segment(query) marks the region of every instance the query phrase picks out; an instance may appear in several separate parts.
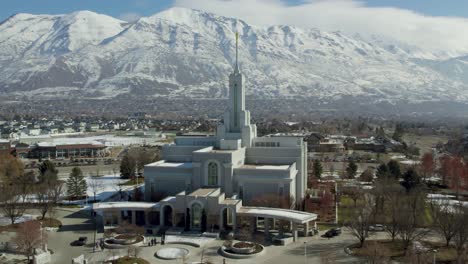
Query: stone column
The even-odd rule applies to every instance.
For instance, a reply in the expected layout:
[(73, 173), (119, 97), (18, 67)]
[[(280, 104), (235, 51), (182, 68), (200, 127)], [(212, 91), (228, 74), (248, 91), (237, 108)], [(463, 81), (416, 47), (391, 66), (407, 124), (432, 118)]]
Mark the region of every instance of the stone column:
[(232, 210), (231, 210), (233, 221), (233, 226), (232, 228), (234, 232), (236, 231), (237, 227), (237, 215), (234, 209)]
[(292, 231), (293, 237), (293, 241), (296, 242), (298, 238), (297, 225), (294, 221), (292, 224)]
[(148, 226), (150, 225), (150, 215), (151, 211), (144, 211), (145, 219), (145, 225)]
[(307, 222), (302, 225), (304, 225), (303, 230), (304, 228), (304, 236), (307, 237), (309, 233), (309, 222)]
[(117, 221), (119, 226), (120, 225), (122, 224), (122, 211), (118, 210), (120, 211), (117, 211), (117, 217), (118, 221)]
[(264, 234), (267, 239), (269, 237), (270, 223), (270, 219), (268, 218), (264, 218)]
[(219, 227), (220, 231), (225, 231), (223, 230), (225, 229), (223, 224), (224, 218), (223, 220), (224, 216), (224, 213), (223, 215), (224, 210), (222, 209), (220, 214), (219, 215)]
[(131, 218), (132, 224), (136, 225), (136, 215), (137, 211), (135, 210), (133, 211), (132, 212), (132, 220)]
[(160, 213), (159, 218), (160, 216), (160, 226), (164, 226), (164, 211), (162, 207), (161, 208)]
[(256, 231), (257, 227), (257, 218), (255, 217), (251, 217), (250, 221), (251, 229), (253, 233)]

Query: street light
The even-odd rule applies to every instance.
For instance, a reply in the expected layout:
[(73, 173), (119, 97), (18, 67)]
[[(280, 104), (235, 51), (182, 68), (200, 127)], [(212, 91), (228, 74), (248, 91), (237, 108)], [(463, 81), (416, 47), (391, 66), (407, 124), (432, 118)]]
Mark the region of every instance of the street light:
[(304, 263), (307, 264), (307, 246), (306, 241), (302, 242), (304, 243)]
[(434, 249), (432, 250), (433, 254), (433, 264), (436, 264), (436, 255), (438, 251), (436, 250), (438, 249)]

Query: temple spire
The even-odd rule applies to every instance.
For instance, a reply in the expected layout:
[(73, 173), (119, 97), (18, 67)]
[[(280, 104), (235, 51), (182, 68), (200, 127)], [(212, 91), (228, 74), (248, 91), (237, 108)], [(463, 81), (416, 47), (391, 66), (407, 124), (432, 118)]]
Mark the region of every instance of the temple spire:
[(235, 66), (235, 70), (234, 68), (235, 73), (239, 73), (238, 60), (238, 43), (239, 33), (237, 32), (235, 33), (236, 39), (236, 55)]

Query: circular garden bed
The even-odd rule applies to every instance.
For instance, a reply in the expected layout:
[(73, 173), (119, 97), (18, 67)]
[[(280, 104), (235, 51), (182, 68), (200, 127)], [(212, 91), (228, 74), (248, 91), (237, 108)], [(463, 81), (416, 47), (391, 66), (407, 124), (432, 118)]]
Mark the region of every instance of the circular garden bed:
[(144, 237), (140, 235), (132, 235), (124, 234), (122, 235), (117, 235), (104, 241), (104, 244), (106, 248), (112, 248), (116, 249), (119, 248), (123, 248), (127, 246), (132, 245), (142, 244)]
[(220, 254), (226, 257), (238, 259), (249, 258), (256, 256), (263, 253), (264, 251), (264, 247), (260, 244), (252, 242), (244, 241), (239, 241), (228, 244), (230, 243), (223, 245), (220, 249)]

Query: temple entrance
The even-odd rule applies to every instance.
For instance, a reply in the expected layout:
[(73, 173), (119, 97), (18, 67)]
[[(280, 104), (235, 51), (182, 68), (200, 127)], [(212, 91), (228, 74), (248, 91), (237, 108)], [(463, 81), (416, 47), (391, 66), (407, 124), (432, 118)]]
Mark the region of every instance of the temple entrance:
[(163, 210), (163, 221), (162, 225), (165, 226), (173, 226), (173, 210), (171, 206), (167, 205), (165, 207), (164, 205), (162, 212)]
[(224, 230), (229, 231), (233, 230), (234, 226), (234, 211), (230, 208), (227, 207), (223, 209), (221, 215), (222, 219), (221, 224), (221, 229)]
[(158, 212), (148, 212), (149, 216), (148, 214), (148, 219), (149, 223), (146, 223), (150, 225), (156, 226), (160, 225), (160, 213)]
[(135, 213), (135, 223), (133, 223), (139, 226), (144, 226), (146, 224), (145, 219), (145, 212), (143, 211), (137, 211), (133, 212)]
[(202, 206), (199, 204), (198, 203), (194, 203), (191, 208), (190, 212), (191, 222), (191, 229), (194, 230), (201, 230), (202, 218)]

